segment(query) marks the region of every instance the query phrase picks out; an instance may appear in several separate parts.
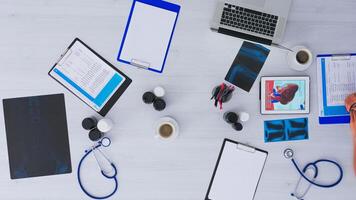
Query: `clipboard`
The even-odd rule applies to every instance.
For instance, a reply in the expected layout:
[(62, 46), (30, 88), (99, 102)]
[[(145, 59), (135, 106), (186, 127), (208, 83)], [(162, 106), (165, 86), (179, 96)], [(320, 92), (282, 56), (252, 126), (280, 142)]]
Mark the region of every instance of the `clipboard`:
[[(356, 76), (356, 53), (352, 53), (348, 54), (327, 54), (317, 55), (317, 60), (318, 68), (317, 72), (318, 80), (319, 115), (319, 124), (344, 124), (350, 122), (350, 118), (349, 114), (346, 109), (343, 102), (347, 95), (355, 91), (356, 87), (356, 80), (348, 78), (348, 75), (353, 74)], [(339, 102), (340, 103), (330, 103), (331, 99), (328, 95), (335, 96), (340, 99), (334, 101)], [(342, 77), (338, 80), (336, 80), (332, 77)], [(352, 87), (344, 87), (341, 85), (348, 85)], [(334, 92), (336, 90), (335, 94), (329, 94)], [(338, 92), (336, 91), (344, 91), (346, 92)], [(330, 85), (331, 82), (334, 85)]]
[(134, 0), (131, 9), (120, 48), (117, 59), (120, 62), (126, 63), (142, 69), (146, 69), (158, 73), (162, 73), (164, 68), (178, 17), (181, 6), (164, 1), (150, 0)]
[(225, 139), (222, 146), (207, 192), (205, 200), (234, 200), (238, 199), (249, 200), (253, 200), (267, 159), (268, 152), (227, 139)]
[[(49, 77), (50, 76), (86, 104), (102, 116), (106, 115), (116, 102), (131, 84), (132, 80), (126, 75), (106, 60), (86, 44), (78, 38), (75, 38), (73, 42), (70, 44), (48, 73)], [(93, 91), (97, 89), (97, 93)]]

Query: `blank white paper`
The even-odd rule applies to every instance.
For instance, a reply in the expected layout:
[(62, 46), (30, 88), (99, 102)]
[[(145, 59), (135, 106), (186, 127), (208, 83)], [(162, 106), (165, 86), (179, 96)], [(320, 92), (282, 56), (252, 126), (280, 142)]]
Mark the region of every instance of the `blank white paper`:
[(173, 29), (177, 15), (175, 12), (159, 8), (139, 2), (136, 2), (132, 15), (131, 20), (121, 52), (120, 59), (130, 62), (134, 60), (146, 63), (149, 63), (149, 68), (161, 71)]
[(214, 200), (252, 200), (254, 196), (264, 165), (267, 155), (265, 152), (258, 151), (252, 152), (248, 152), (237, 148), (237, 144), (229, 142), (226, 142), (223, 152), (221, 156), (220, 160), (209, 194), (209, 199)]

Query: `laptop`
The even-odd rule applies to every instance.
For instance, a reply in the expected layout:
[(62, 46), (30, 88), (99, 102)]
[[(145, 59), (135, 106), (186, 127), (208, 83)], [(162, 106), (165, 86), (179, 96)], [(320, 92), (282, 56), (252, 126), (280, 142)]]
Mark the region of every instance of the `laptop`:
[(231, 0), (227, 1), (219, 1), (211, 26), (211, 30), (224, 34), (268, 45), (274, 45), (278, 46), (282, 41), (292, 0)]

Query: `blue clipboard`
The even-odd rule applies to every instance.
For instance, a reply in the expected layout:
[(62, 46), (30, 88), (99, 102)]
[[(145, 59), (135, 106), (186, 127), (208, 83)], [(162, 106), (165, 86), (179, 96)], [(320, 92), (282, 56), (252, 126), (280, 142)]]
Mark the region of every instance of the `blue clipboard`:
[(327, 103), (327, 99), (326, 95), (327, 91), (326, 86), (327, 82), (326, 81), (326, 58), (339, 57), (345, 59), (351, 59), (351, 58), (356, 56), (356, 53), (352, 53), (348, 54), (328, 54), (318, 55), (316, 59), (320, 59), (320, 74), (322, 90), (321, 92), (322, 96), (322, 104), (321, 106), (323, 111), (323, 115), (319, 117), (319, 124), (345, 124), (350, 123), (350, 118), (349, 114), (346, 109), (345, 106), (328, 106)]
[(165, 65), (171, 43), (176, 25), (180, 9), (181, 6), (160, 0), (134, 0), (132, 5), (118, 55), (117, 60), (124, 63), (159, 73), (162, 73)]

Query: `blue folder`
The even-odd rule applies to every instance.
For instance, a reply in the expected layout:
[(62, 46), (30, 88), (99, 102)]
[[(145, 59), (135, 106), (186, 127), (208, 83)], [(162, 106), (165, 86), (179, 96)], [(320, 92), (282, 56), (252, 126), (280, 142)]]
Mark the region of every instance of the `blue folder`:
[(320, 65), (319, 73), (320, 72), (322, 90), (321, 95), (322, 93), (322, 104), (321, 106), (323, 115), (319, 115), (319, 124), (345, 124), (350, 122), (350, 118), (349, 114), (346, 109), (345, 106), (328, 106), (327, 103), (326, 91), (327, 93), (326, 84), (326, 69), (325, 71), (326, 65), (326, 59), (328, 58), (341, 56), (346, 57), (344, 56), (348, 57), (352, 58), (352, 57), (356, 56), (356, 53), (351, 54), (338, 55), (326, 54), (322, 55), (318, 55), (317, 58), (320, 62), (319, 61)]
[[(159, 73), (162, 73), (165, 65), (171, 43), (176, 25), (180, 9), (180, 5), (173, 4), (168, 2), (157, 0), (134, 0), (131, 9), (123, 37), (117, 59), (118, 61)], [(158, 16), (162, 15), (162, 17)]]

